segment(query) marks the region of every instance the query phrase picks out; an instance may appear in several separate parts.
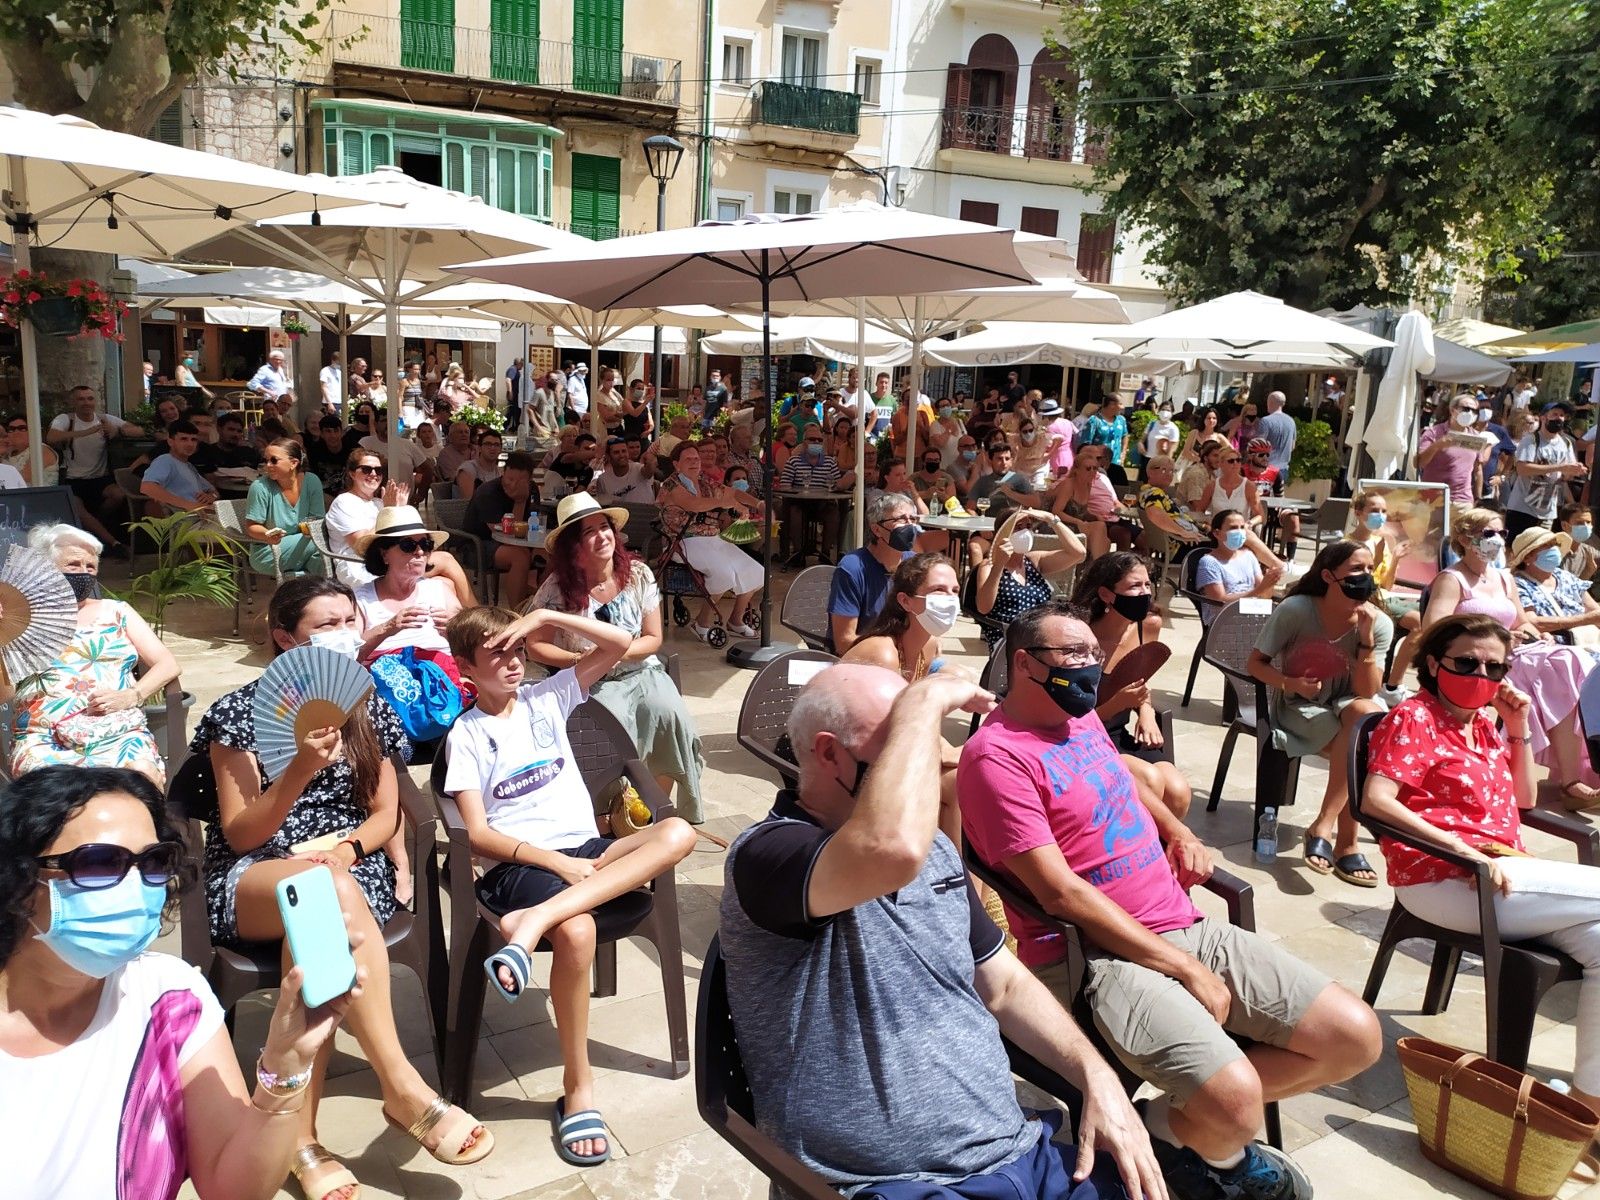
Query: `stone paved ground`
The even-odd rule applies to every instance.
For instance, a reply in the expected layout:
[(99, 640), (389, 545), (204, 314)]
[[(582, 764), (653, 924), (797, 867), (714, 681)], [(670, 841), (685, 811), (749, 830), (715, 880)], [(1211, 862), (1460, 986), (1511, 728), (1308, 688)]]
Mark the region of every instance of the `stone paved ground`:
[[(321, 1139), (363, 1182), (363, 1197), (426, 1200), (741, 1200), (765, 1195), (765, 1182), (699, 1120), (691, 1078), (670, 1079), (659, 967), (639, 943), (621, 946), (618, 995), (595, 1003), (591, 1030), (599, 1103), (615, 1136), (614, 1160), (600, 1168), (576, 1171), (555, 1156), (550, 1118), (560, 1091), (560, 1067), (549, 1007), (536, 992), (513, 1007), (488, 997), (477, 1064), (477, 1114), (495, 1132), (495, 1152), (476, 1166), (454, 1169), (436, 1163), (381, 1118), (375, 1080), (352, 1037), (342, 1031), (320, 1123)], [(1375, 1067), (1345, 1085), (1284, 1103), (1285, 1142), (1310, 1175), (1322, 1200), (1485, 1195), (1425, 1161), (1419, 1152), (1393, 1041), (1411, 1032), (1476, 1049), (1484, 1040), (1481, 975), (1464, 967), (1448, 1012), (1432, 1018), (1419, 1015), (1427, 967), (1419, 944), (1397, 953), (1377, 1006), (1390, 1049)], [(1172, 658), (1155, 681), (1157, 692), (1177, 710), (1176, 757), (1198, 796), (1189, 823), (1235, 873), (1254, 883), (1260, 931), (1359, 992), (1392, 897), (1386, 886), (1368, 892), (1304, 871), (1295, 852), (1264, 870), (1250, 856), (1252, 785), (1249, 744), (1241, 744), (1223, 805), (1210, 815), (1203, 806), (1220, 741), (1220, 676), (1204, 668), (1189, 708), (1176, 707), (1199, 626), (1182, 600), (1168, 605)], [(733, 740), (738, 707), (749, 677), (685, 633), (672, 632), (667, 647), (682, 656), (684, 691), (705, 743), (708, 829), (729, 837), (767, 810), (774, 785)], [(184, 666), (184, 684), (198, 695), (195, 716), (221, 693), (254, 678), (265, 661), (260, 620), (245, 624), (250, 645), (230, 638), (228, 615), (182, 606), (168, 638)], [(715, 929), (723, 854), (704, 839), (678, 872), (691, 1022), (702, 952)], [(1538, 1018), (1530, 1062), (1541, 1077), (1568, 1075), (1573, 1058), (1575, 985), (1563, 985), (1548, 998)], [(421, 991), (408, 970), (395, 972), (395, 1003), (403, 1040), (426, 1078), (436, 1077)], [(242, 1066), (253, 1064), (272, 997), (263, 993), (241, 1005), (237, 1042)], [(1286, 814), (1280, 843), (1292, 848), (1324, 783), (1323, 772), (1308, 763), (1302, 774), (1300, 803)], [(964, 619), (946, 653), (977, 672), (984, 644)], [(1568, 1185), (1563, 1200), (1600, 1191)], [(161, 947), (177, 954), (175, 935)], [(1552, 842), (1537, 849), (1562, 854)], [(299, 1197), (291, 1183), (281, 1195)]]

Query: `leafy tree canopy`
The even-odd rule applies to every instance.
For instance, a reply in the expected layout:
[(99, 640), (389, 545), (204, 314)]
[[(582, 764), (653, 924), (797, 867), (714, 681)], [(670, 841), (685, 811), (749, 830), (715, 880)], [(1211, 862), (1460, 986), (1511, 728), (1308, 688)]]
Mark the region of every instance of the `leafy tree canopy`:
[(1110, 213), (1149, 232), (1147, 254), (1169, 292), (1186, 303), (1249, 287), (1306, 308), (1396, 301), (1413, 295), (1445, 264), (1488, 259), (1528, 243), (1549, 194), (1548, 178), (1522, 170), (1528, 153), (1511, 139), (1499, 91), (1485, 81), (1518, 65), (1496, 57), (1508, 44), (1500, 25), (1510, 11), (1502, 0), (1097, 0), (1064, 10), (1059, 45), (1089, 85), (1087, 119), (1103, 141), (1107, 160), (1097, 173)]
[(329, 0), (5, 0), (0, 5), (0, 51), (9, 66), (19, 102), (40, 112), (77, 114), (108, 129), (144, 135), (194, 76), (217, 71), (230, 72), (247, 62), (273, 67), (297, 47), (308, 46)]

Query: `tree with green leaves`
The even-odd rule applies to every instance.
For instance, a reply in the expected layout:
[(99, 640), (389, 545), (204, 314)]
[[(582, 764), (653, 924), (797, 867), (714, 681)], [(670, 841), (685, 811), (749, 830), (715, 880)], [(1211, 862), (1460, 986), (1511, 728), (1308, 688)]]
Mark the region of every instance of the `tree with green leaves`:
[(1137, 227), (1147, 238), (1146, 257), (1173, 298), (1189, 303), (1247, 287), (1310, 309), (1401, 301), (1417, 293), (1444, 267), (1486, 261), (1526, 242), (1548, 198), (1547, 182), (1524, 177), (1525, 151), (1509, 138), (1507, 112), (1483, 77), (1513, 66), (1494, 59), (1505, 11), (1501, 0), (1198, 0), (1154, 5), (1145, 0), (1099, 0), (1064, 8), (1057, 46), (1086, 82), (1085, 115), (1106, 153), (1095, 178), (1121, 228)]

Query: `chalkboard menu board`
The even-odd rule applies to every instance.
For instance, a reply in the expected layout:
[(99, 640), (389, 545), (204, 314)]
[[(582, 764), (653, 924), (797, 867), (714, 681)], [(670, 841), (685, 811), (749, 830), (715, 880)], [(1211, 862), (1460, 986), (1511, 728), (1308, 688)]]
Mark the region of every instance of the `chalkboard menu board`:
[(0, 548), (25, 542), (28, 530), (36, 525), (47, 523), (78, 524), (73, 507), (71, 489), (65, 486), (0, 490)]

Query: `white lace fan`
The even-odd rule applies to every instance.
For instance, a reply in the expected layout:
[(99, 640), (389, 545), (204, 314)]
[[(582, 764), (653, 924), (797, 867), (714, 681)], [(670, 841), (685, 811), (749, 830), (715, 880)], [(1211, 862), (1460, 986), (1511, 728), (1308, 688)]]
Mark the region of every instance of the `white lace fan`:
[(64, 652), (76, 629), (78, 604), (70, 584), (49, 559), (24, 545), (14, 543), (5, 552), (4, 565), (0, 569), (0, 660), (13, 684), (47, 669)]
[(257, 755), (269, 780), (276, 779), (288, 767), (308, 733), (314, 730), (342, 726), (356, 706), (364, 701), (374, 684), (370, 672), (353, 658), (319, 647), (303, 645), (275, 657), (257, 684), (253, 707)]

